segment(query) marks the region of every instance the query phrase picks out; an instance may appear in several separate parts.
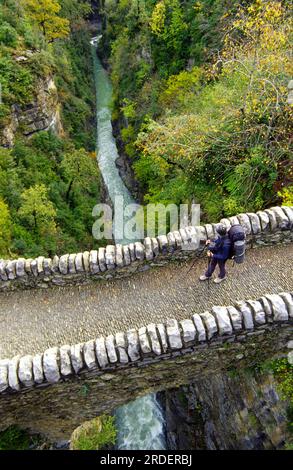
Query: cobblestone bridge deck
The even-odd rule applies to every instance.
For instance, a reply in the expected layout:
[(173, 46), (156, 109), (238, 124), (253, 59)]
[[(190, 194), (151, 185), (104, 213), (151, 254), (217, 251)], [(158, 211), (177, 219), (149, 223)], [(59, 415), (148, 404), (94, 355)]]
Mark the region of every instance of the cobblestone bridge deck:
[(27, 354), (41, 352), (49, 347), (86, 341), (100, 335), (105, 335), (169, 318), (183, 319), (190, 317), (191, 313), (202, 312), (214, 305), (227, 305), (233, 301), (251, 298), (257, 298), (264, 294), (293, 291), (293, 244), (259, 248), (247, 251), (246, 263), (234, 267), (228, 262), (229, 278), (220, 285), (201, 283), (197, 279), (206, 266), (206, 260), (198, 260), (190, 273), (186, 275), (192, 261), (158, 267), (145, 272), (138, 273), (131, 277), (77, 287), (58, 287), (45, 290), (40, 289), (0, 293), (0, 358), (11, 357), (17, 354)]

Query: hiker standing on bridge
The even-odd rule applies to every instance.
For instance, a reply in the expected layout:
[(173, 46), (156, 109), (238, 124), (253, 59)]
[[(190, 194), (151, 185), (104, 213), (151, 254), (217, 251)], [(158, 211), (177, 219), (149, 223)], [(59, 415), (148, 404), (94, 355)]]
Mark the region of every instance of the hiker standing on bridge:
[(207, 254), (209, 258), (208, 268), (204, 275), (200, 276), (200, 281), (204, 281), (209, 279), (212, 275), (217, 265), (218, 265), (220, 270), (219, 275), (214, 281), (217, 284), (223, 281), (226, 277), (226, 272), (225, 265), (230, 255), (231, 247), (231, 242), (229, 237), (227, 233), (227, 229), (224, 224), (219, 224), (216, 229), (219, 236), (213, 241), (209, 240), (208, 239), (206, 243), (209, 247)]

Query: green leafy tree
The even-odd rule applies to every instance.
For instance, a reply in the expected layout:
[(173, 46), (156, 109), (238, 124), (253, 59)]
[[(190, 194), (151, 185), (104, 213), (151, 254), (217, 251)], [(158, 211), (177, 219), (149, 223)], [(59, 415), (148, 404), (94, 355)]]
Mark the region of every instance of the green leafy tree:
[(0, 200), (0, 256), (5, 256), (9, 253), (10, 243), (11, 245), (12, 224), (11, 217), (8, 205), (1, 199)]
[(29, 188), (24, 191), (21, 196), (22, 203), (18, 212), (19, 216), (27, 225), (33, 229), (34, 233), (44, 238), (47, 235), (52, 235), (56, 233), (56, 222), (55, 224), (56, 211), (53, 204), (48, 198), (48, 193), (45, 185), (41, 184)]
[(17, 32), (9, 23), (5, 22), (0, 26), (0, 44), (3, 44), (10, 47), (16, 47), (17, 45), (17, 41), (18, 37), (17, 36)]
[(174, 50), (178, 50), (182, 43), (182, 36), (188, 27), (184, 20), (184, 16), (181, 5), (179, 0), (160, 0), (155, 6), (150, 21), (150, 26), (153, 34), (165, 41), (168, 48), (174, 48)]
[(79, 186), (78, 187), (86, 191), (92, 181), (98, 177), (98, 170), (96, 162), (85, 149), (82, 148), (78, 150), (73, 149), (69, 152), (65, 154), (62, 162), (61, 166), (68, 181), (68, 185), (66, 193), (66, 201), (68, 202), (75, 187)]
[(61, 9), (61, 7), (57, 0), (23, 0), (24, 4), (28, 17), (36, 23), (40, 29), (44, 36), (47, 41), (51, 42), (57, 39), (66, 37), (69, 33), (69, 20), (58, 15)]

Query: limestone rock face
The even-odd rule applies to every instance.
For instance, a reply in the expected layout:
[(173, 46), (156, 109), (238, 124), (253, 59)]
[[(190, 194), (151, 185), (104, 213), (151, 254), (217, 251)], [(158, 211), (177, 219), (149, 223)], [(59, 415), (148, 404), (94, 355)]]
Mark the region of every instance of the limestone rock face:
[(21, 129), (23, 136), (28, 137), (37, 132), (50, 129), (60, 136), (63, 132), (60, 116), (60, 105), (58, 101), (57, 89), (53, 80), (50, 76), (44, 79), (43, 76), (36, 84), (34, 95), (32, 102), (25, 105), (21, 105), (15, 104), (11, 106), (10, 120), (3, 129), (0, 134), (0, 145), (9, 148), (13, 146), (16, 132)]
[(278, 396), (278, 385), (270, 374), (245, 374), (239, 370), (235, 378), (224, 372), (213, 373), (194, 380), (191, 384), (165, 391), (160, 394), (159, 399), (165, 414), (165, 424), (168, 449), (173, 450), (195, 449), (200, 450), (262, 450), (283, 449), (288, 437), (287, 404)]

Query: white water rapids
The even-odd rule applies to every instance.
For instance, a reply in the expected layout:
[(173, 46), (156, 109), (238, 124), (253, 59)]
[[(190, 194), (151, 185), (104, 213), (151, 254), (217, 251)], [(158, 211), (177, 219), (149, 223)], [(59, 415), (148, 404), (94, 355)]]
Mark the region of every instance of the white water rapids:
[[(112, 88), (107, 73), (102, 66), (96, 52), (96, 45), (99, 40), (99, 37), (91, 39), (92, 47), (96, 90), (97, 112), (97, 157), (100, 170), (110, 198), (113, 203), (116, 196), (124, 196), (124, 205), (129, 204), (134, 202), (128, 190), (124, 184), (120, 176), (117, 168), (115, 162), (119, 155), (113, 135), (112, 131), (111, 112)], [(166, 448), (164, 433), (164, 420), (161, 408), (154, 394), (149, 394), (117, 409), (115, 414), (118, 430), (117, 448), (125, 450), (161, 450)], [(120, 243), (126, 241), (118, 239)]]

